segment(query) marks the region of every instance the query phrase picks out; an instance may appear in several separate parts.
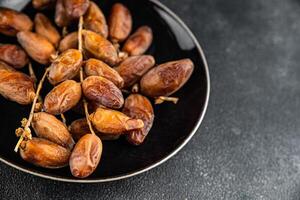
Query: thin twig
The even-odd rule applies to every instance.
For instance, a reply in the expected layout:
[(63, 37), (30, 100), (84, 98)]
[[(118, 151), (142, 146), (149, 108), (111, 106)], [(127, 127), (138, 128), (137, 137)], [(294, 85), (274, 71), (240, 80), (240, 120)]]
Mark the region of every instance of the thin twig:
[[(81, 53), (82, 51), (82, 30), (83, 22), (83, 18), (82, 15), (79, 19), (78, 30), (78, 49)], [(93, 129), (92, 125), (89, 119), (88, 104), (85, 98), (83, 96), (83, 103), (86, 119), (87, 122), (91, 133), (95, 135), (95, 133)], [(80, 81), (82, 84), (83, 80), (83, 69), (81, 66), (80, 71)]]
[(39, 95), (40, 92), (42, 88), (43, 84), (44, 81), (50, 69), (48, 68), (46, 68), (46, 69), (43, 76), (38, 85), (36, 92), (35, 97), (33, 101), (31, 109), (26, 125), (24, 126), (24, 130), (22, 135), (20, 137), (18, 142), (15, 147), (14, 151), (17, 152), (21, 143), (23, 140), (26, 134), (27, 131), (28, 135), (29, 133), (31, 138), (31, 133), (30, 128), (29, 128), (33, 117), (35, 106), (37, 102)]
[(36, 76), (32, 66), (32, 64), (29, 60), (28, 66), (30, 77), (33, 79), (34, 83), (34, 87), (36, 88), (37, 77)]
[(62, 120), (65, 125), (67, 125), (67, 122), (65, 117), (64, 114), (60, 114)]
[(175, 97), (170, 97), (160, 96), (156, 98), (155, 99), (155, 104), (160, 104), (164, 102), (165, 101), (169, 101), (175, 103), (173, 104), (177, 104), (177, 103), (179, 100), (179, 98)]

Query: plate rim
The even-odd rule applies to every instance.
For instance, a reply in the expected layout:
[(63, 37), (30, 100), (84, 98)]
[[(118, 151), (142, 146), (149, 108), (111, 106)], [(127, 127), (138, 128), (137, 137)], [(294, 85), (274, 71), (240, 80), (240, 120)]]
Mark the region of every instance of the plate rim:
[(204, 52), (201, 46), (196, 38), (192, 32), (184, 22), (170, 9), (158, 0), (148, 0), (165, 11), (177, 21), (185, 30), (189, 35), (193, 41), (203, 61), (207, 81), (206, 92), (206, 96), (204, 104), (203, 110), (196, 124), (193, 129), (189, 134), (187, 138), (174, 150), (169, 154), (161, 159), (150, 165), (146, 167), (133, 172), (116, 176), (106, 178), (84, 179), (78, 179), (64, 178), (53, 176), (48, 175), (38, 172), (33, 171), (17, 165), (5, 159), (0, 156), (0, 161), (8, 165), (9, 166), (26, 173), (39, 177), (56, 181), (66, 182), (73, 183), (98, 183), (115, 181), (124, 179), (132, 177), (141, 174), (150, 170), (164, 163), (179, 152), (191, 139), (193, 137), (200, 126), (206, 113), (208, 105), (210, 94), (210, 77), (208, 65)]

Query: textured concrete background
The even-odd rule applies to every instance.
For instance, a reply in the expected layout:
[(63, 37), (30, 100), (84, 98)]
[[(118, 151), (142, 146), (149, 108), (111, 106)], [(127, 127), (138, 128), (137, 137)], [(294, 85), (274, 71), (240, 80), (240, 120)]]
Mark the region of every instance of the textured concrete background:
[(212, 90), (208, 111), (203, 123), (198, 132), (191, 141), (180, 153), (163, 165), (144, 174), (126, 180), (110, 183), (86, 185), (61, 183), (46, 180), (22, 173), (3, 164), (0, 164), (0, 199), (116, 199), (228, 199), (232, 200), (239, 199), (300, 199), (300, 70), (300, 0), (274, 0), (270, 1), (254, 0), (249, 1), (233, 0), (176, 0), (163, 2), (182, 18), (196, 35), (203, 47), (207, 56), (211, 74)]

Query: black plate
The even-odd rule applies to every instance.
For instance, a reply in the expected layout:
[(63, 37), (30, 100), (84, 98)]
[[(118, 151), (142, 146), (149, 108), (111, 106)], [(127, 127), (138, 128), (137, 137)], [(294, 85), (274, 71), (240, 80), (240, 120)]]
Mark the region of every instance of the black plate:
[[(166, 103), (155, 106), (155, 119), (154, 124), (144, 144), (138, 147), (129, 145), (123, 138), (117, 141), (104, 142), (103, 155), (99, 167), (91, 176), (86, 179), (80, 180), (72, 177), (68, 167), (61, 169), (52, 170), (36, 167), (22, 160), (18, 154), (14, 153), (13, 149), (17, 141), (14, 131), (19, 125), (22, 118), (27, 116), (29, 111), (29, 107), (21, 106), (0, 97), (1, 123), (0, 130), (2, 137), (0, 141), (0, 160), (7, 164), (25, 172), (46, 178), (63, 181), (76, 182), (102, 182), (116, 180), (136, 175), (153, 168), (157, 166), (176, 154), (191, 138), (195, 133), (203, 118), (208, 104), (210, 86), (208, 69), (205, 57), (201, 48), (194, 36), (182, 21), (170, 10), (156, 0), (125, 0), (121, 2), (128, 6), (132, 13), (134, 25), (134, 31), (138, 26), (146, 24), (153, 28), (154, 36), (154, 41), (148, 53), (153, 55), (158, 63), (177, 59), (186, 58), (192, 59), (195, 65), (195, 69), (193, 75), (183, 88), (173, 95), (180, 98), (177, 105)], [(107, 1), (101, 1), (101, 7), (107, 16), (112, 4), (118, 1), (111, 0)], [(0, 43), (16, 43), (15, 38), (0, 36)], [(32, 8), (30, 4), (22, 10), (32, 18), (36, 12)], [(44, 66), (35, 63), (34, 68), (39, 78), (43, 72)], [(80, 117), (72, 113), (68, 113), (67, 118), (69, 122), (73, 119)], [(21, 4), (14, 0), (15, 5), (9, 5), (14, 8), (21, 5), (25, 1), (20, 0)], [(46, 84), (43, 95), (50, 90), (49, 84)], [(53, 11), (47, 11), (48, 16), (53, 16)]]

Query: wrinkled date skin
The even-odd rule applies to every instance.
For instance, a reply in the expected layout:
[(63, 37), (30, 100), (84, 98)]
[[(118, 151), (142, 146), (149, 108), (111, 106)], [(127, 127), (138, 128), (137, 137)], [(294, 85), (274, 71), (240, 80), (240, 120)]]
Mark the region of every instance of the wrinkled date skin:
[(48, 77), (49, 82), (54, 85), (66, 80), (71, 79), (77, 75), (79, 71), (82, 64), (83, 57), (81, 52), (79, 50), (75, 49), (70, 49), (65, 51), (56, 58), (52, 63), (50, 67), (50, 69)]
[(140, 55), (144, 54), (150, 46), (152, 42), (153, 38), (153, 36), (152, 29), (148, 26), (143, 26), (139, 28), (138, 28), (136, 32), (129, 37), (125, 43), (122, 50), (126, 52), (131, 56)]
[(59, 48), (58, 47), (59, 52), (63, 52), (69, 49), (76, 49), (78, 46), (78, 32), (72, 32), (67, 35), (60, 41)]
[(67, 15), (66, 10), (63, 3), (63, 0), (57, 0), (55, 8), (55, 13), (54, 20), (57, 26), (62, 27), (68, 26), (71, 21)]
[(101, 76), (109, 80), (115, 84), (118, 88), (122, 88), (124, 84), (124, 80), (123, 79), (116, 70), (112, 68), (105, 63), (99, 60), (91, 58), (86, 61), (84, 67), (85, 74), (88, 76)]
[(32, 0), (32, 4), (35, 9), (41, 10), (46, 9), (52, 7), (55, 2), (55, 0)]
[(103, 146), (101, 140), (96, 135), (90, 134), (85, 134), (77, 143), (74, 148), (71, 154), (69, 164), (72, 175), (78, 178), (84, 178), (92, 174), (97, 167), (100, 161), (102, 153)]
[(91, 101), (93, 101), (102, 105), (109, 108), (118, 109), (122, 107), (124, 102), (124, 99), (122, 93), (119, 88), (118, 88), (110, 81), (100, 76), (89, 76), (83, 81), (82, 86), (83, 93), (86, 98)]
[(43, 138), (50, 141), (55, 143), (68, 149), (72, 149), (75, 143), (71, 135), (64, 124), (54, 116), (44, 112), (38, 112), (40, 113), (35, 113), (33, 117), (32, 124), (31, 124), (36, 134), (39, 138)]
[(71, 152), (67, 149), (59, 145), (47, 140), (40, 138), (33, 137), (31, 140), (23, 141), (20, 146), (20, 156), (26, 161), (40, 167), (48, 168), (52, 169), (61, 168), (67, 166)]
[(154, 66), (155, 62), (153, 56), (149, 55), (142, 55), (140, 56), (132, 56), (125, 59), (119, 66), (115, 68), (116, 70), (124, 80), (124, 88), (127, 88), (133, 85), (138, 81), (139, 81), (142, 76)]
[(131, 31), (132, 27), (132, 19), (130, 11), (124, 5), (120, 3), (117, 3), (113, 5), (109, 19), (109, 33), (110, 37), (113, 42), (120, 42), (124, 41), (127, 38)]
[(3, 44), (5, 45), (0, 45), (0, 60), (1, 60), (7, 63), (13, 67), (17, 69), (23, 68), (28, 62), (29, 61), (27, 55), (24, 50), (20, 47), (16, 45), (10, 44)]
[(128, 141), (132, 144), (136, 145), (140, 145), (144, 140), (148, 134), (153, 124), (154, 118), (154, 112), (150, 101), (145, 97), (141, 95), (137, 94), (131, 94), (125, 101), (123, 112), (124, 113), (130, 117), (136, 119), (140, 119), (143, 121), (144, 125), (143, 129), (137, 130), (129, 131), (126, 137)]
[(53, 25), (49, 19), (43, 14), (41, 13), (37, 13), (35, 16), (34, 22), (35, 24), (35, 32), (43, 36), (49, 40), (55, 47), (57, 47), (61, 37), (60, 36), (59, 32), (57, 30)]
[(67, 14), (69, 18), (71, 18), (76, 19), (85, 14), (89, 7), (90, 2), (88, 1), (90, 0), (63, 0), (64, 6)]
[(42, 64), (48, 64), (50, 60), (50, 56), (55, 53), (55, 49), (53, 45), (44, 37), (38, 34), (31, 32), (24, 31), (17, 33), (17, 37), (18, 41), (24, 49), (25, 49), (29, 56), (39, 63)]
[(113, 66), (117, 64), (119, 60), (117, 52), (114, 46), (106, 39), (98, 34), (91, 31), (83, 30), (83, 42), (84, 48), (87, 52), (87, 53), (92, 55), (92, 56), (105, 62), (111, 66)]
[(145, 126), (144, 125), (143, 121), (139, 119), (133, 119), (129, 117), (121, 112), (114, 110), (103, 108), (98, 108), (95, 112), (90, 115), (89, 118), (91, 121), (94, 127), (100, 132), (104, 134), (106, 133), (109, 134), (123, 134), (131, 130), (141, 129)]
[(64, 113), (69, 110), (73, 107), (77, 105), (81, 98), (81, 85), (75, 81), (73, 80), (66, 80), (55, 87), (49, 92), (45, 98), (44, 103), (44, 110), (48, 113), (55, 115), (63, 114)]
[(0, 7), (0, 33), (10, 36), (14, 36), (20, 31), (28, 31), (32, 30), (33, 24), (33, 23), (30, 18), (26, 15), (22, 13), (8, 8), (4, 8)]
[(22, 105), (26, 105), (30, 104), (33, 100), (35, 96), (35, 92), (33, 80), (30, 77), (23, 73), (14, 70), (10, 68), (12, 67), (8, 67), (4, 66), (7, 64), (1, 62), (0, 65), (0, 77), (0, 94), (4, 97), (10, 100), (18, 103)]
[(106, 20), (104, 15), (100, 8), (98, 7), (96, 3), (92, 2), (90, 2), (90, 6), (87, 12), (84, 16), (84, 24), (83, 24), (85, 29), (90, 30), (101, 35), (102, 37), (107, 38), (108, 36), (108, 28)]
[(147, 96), (152, 97), (164, 96), (168, 96), (172, 94), (181, 88), (188, 80), (193, 72), (194, 66), (193, 62), (189, 59), (180, 59), (182, 60), (173, 61), (162, 64), (152, 69), (144, 75), (140, 82), (141, 92)]
[[(81, 118), (83, 119), (80, 119), (73, 121), (69, 127), (69, 130), (75, 140), (76, 141), (77, 141), (87, 133), (89, 132), (89, 127), (87, 122), (85, 118)], [(99, 136), (101, 140), (115, 140), (119, 138), (121, 136), (117, 134), (105, 134), (101, 133), (96, 130), (95, 133)]]

